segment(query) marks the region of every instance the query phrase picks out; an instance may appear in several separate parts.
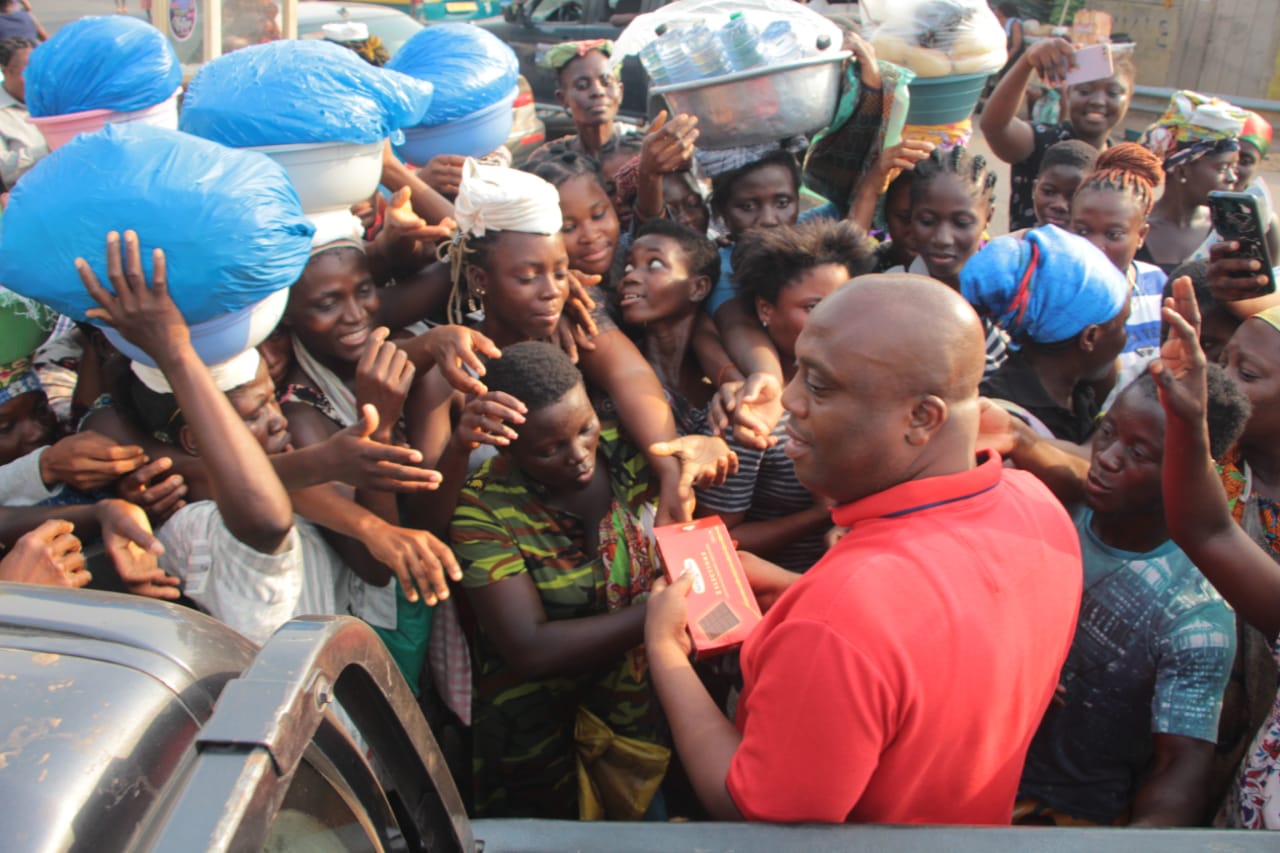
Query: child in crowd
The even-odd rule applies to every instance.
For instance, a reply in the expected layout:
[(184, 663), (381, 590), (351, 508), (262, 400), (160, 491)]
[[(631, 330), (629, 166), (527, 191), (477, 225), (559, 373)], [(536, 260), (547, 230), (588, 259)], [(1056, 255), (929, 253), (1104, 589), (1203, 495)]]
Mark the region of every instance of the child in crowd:
[[(995, 406), (983, 413), (987, 429), (1013, 439), (999, 449), (1018, 466), (1041, 475), (1071, 509), (1080, 537), (1085, 579), (1080, 616), (1070, 654), (1063, 669), (1058, 701), (1049, 709), (1030, 747), (1014, 822), (1026, 824), (1196, 825), (1204, 820), (1210, 801), (1209, 781), (1223, 695), (1231, 670), (1235, 647), (1234, 620), (1230, 609), (1168, 535), (1161, 497), (1161, 467), (1164, 445), (1164, 419), (1154, 378), (1146, 372), (1121, 392), (1095, 432), (1088, 463), (1056, 448)], [(1210, 374), (1208, 406), (1212, 450), (1219, 456), (1234, 443), (1248, 415), (1248, 402), (1220, 368)]]
[(1086, 175), (1093, 171), (1098, 152), (1096, 148), (1081, 140), (1072, 139), (1054, 144), (1046, 150), (1032, 189), (1033, 206), (1037, 225), (1051, 224), (1063, 228), (1070, 228), (1073, 199)]
[(982, 134), (996, 156), (1011, 165), (1011, 185), (1009, 207), (1009, 226), (1011, 231), (1036, 225), (1032, 186), (1041, 169), (1042, 158), (1054, 143), (1077, 138), (1099, 150), (1111, 145), (1110, 134), (1124, 120), (1138, 73), (1130, 52), (1114, 51), (1114, 74), (1107, 78), (1067, 86), (1065, 100), (1066, 120), (1052, 126), (1024, 121), (1016, 115), (1033, 72), (1050, 86), (1062, 85), (1075, 58), (1076, 48), (1063, 38), (1045, 38), (1028, 48), (1004, 75), (983, 110), (980, 122)]

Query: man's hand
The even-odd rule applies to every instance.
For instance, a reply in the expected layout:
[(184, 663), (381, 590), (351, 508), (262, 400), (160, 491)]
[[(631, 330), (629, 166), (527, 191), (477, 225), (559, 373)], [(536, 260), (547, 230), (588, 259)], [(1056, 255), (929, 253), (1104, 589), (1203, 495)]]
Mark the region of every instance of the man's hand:
[(138, 446), (125, 446), (108, 437), (92, 431), (86, 431), (59, 440), (41, 454), (39, 465), (41, 477), (47, 488), (61, 482), (79, 491), (90, 491), (104, 487), (125, 475), (137, 470), (148, 461), (142, 448)]
[(721, 434), (732, 427), (734, 440), (745, 447), (763, 450), (776, 444), (778, 437), (771, 435), (783, 412), (781, 401), (782, 388), (776, 377), (766, 373), (753, 373), (743, 382), (726, 382), (714, 396), (708, 412), (708, 423), (714, 432)]
[(125, 231), (124, 238), (123, 260), (120, 235), (113, 231), (107, 235), (107, 275), (114, 294), (103, 287), (84, 258), (77, 258), (75, 262), (79, 275), (87, 290), (100, 307), (90, 309), (85, 313), (89, 318), (109, 323), (125, 338), (159, 363), (189, 345), (190, 335), (186, 322), (168, 293), (166, 263), (163, 250), (158, 248), (153, 251), (153, 281), (149, 287), (142, 267), (138, 237), (134, 231)]
[(460, 325), (448, 324), (434, 327), (421, 335), (418, 339), (433, 363), (452, 387), (465, 394), (477, 395), (486, 393), (487, 388), (479, 377), (483, 377), (487, 371), (481, 355), (491, 358), (501, 358), (501, 351), (493, 341), (479, 332)]
[(377, 408), (370, 403), (362, 406), (361, 421), (333, 434), (321, 444), (327, 457), (332, 460), (327, 469), (333, 472), (332, 479), (360, 489), (391, 492), (418, 492), (435, 490), (442, 480), (438, 471), (420, 467), (424, 456), (415, 449), (383, 442), (371, 437), (381, 425)]
[(524, 424), (527, 407), (519, 400), (504, 392), (487, 392), (468, 401), (458, 424), (451, 436), (451, 440), (459, 450), (468, 454), (482, 443), (498, 447), (506, 446), (518, 438), (517, 432), (506, 424)]
[(1150, 368), (1157, 382), (1160, 397), (1167, 414), (1191, 424), (1203, 423), (1207, 407), (1207, 360), (1199, 344), (1200, 315), (1190, 278), (1182, 277), (1172, 283), (1173, 296), (1165, 301), (1163, 316), (1169, 327), (1169, 335), (1161, 346), (1159, 357), (1152, 362)]
[(184, 478), (177, 474), (166, 474), (173, 466), (172, 458), (164, 456), (142, 466), (121, 479), (116, 490), (120, 498), (143, 509), (154, 524), (161, 524), (185, 504), (185, 497), (188, 490)]
[(372, 331), (367, 347), (356, 368), (355, 393), (358, 406), (373, 405), (378, 413), (379, 424), (373, 436), (377, 440), (389, 442), (392, 430), (399, 419), (413, 382), (414, 366), (404, 351), (387, 340), (390, 331), (384, 326)]
[(140, 507), (122, 500), (104, 500), (97, 503), (97, 513), (101, 527), (104, 546), (126, 588), (133, 594), (165, 600), (177, 600), (180, 596), (179, 579), (168, 575), (158, 566), (157, 559), (164, 551), (163, 545), (153, 536), (146, 514)]
[(446, 576), (455, 581), (461, 581), (462, 572), (451, 549), (428, 531), (406, 529), (389, 524), (378, 525), (373, 534), (360, 539), (372, 556), (385, 565), (395, 574), (408, 600), (412, 602), (423, 600), (429, 607), (450, 596)]
[(20, 538), (9, 553), (0, 560), (0, 580), (41, 585), (81, 588), (91, 581), (91, 575), (86, 570), (80, 541), (73, 533), (73, 524), (64, 520), (49, 520)]
[(693, 651), (692, 641), (687, 629), (688, 621), (687, 596), (692, 587), (693, 577), (692, 572), (685, 572), (671, 585), (662, 577), (656, 579), (645, 605), (645, 645), (647, 654), (652, 657), (667, 651), (676, 650), (684, 657), (688, 657)]

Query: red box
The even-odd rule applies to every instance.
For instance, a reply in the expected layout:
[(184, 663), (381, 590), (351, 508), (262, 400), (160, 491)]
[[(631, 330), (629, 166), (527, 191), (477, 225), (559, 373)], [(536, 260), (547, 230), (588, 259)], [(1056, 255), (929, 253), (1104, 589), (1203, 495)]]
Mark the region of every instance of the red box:
[(761, 620), (761, 612), (743, 571), (727, 527), (719, 517), (712, 516), (689, 523), (661, 526), (654, 530), (668, 580), (672, 582), (687, 570), (694, 572), (694, 585), (688, 596), (689, 628), (697, 660), (725, 653), (739, 646)]

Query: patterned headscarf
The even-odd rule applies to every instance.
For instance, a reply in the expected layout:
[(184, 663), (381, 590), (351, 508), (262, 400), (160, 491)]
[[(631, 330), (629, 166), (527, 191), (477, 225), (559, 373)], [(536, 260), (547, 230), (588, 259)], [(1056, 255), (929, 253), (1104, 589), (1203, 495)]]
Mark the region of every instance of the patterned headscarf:
[(41, 382), (32, 366), (32, 361), (28, 356), (0, 367), (0, 406), (26, 393), (43, 390)]
[(1238, 141), (1249, 114), (1226, 101), (1187, 90), (1174, 93), (1162, 117), (1144, 132), (1140, 143), (1161, 158), (1166, 171), (1195, 161), (1206, 155), (1236, 151), (1239, 146)]
[(1260, 153), (1263, 158), (1267, 157), (1272, 139), (1273, 129), (1269, 122), (1256, 113), (1248, 111), (1246, 120), (1240, 135), (1240, 140), (1251, 143)]
[[(612, 57), (614, 43), (608, 39), (589, 39), (591, 40), (569, 41), (551, 45), (538, 45), (534, 52), (541, 56), (536, 63), (542, 67), (558, 72), (571, 61), (588, 53), (593, 50), (597, 50), (607, 57)], [(615, 76), (621, 73), (621, 65), (614, 69)]]

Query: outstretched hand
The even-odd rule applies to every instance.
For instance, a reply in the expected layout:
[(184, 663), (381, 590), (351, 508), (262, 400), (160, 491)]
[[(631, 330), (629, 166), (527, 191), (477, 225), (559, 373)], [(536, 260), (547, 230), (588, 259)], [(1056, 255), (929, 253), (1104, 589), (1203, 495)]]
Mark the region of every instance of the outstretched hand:
[(776, 444), (778, 437), (771, 435), (782, 414), (783, 408), (781, 402), (782, 388), (776, 377), (767, 373), (753, 373), (743, 382), (727, 382), (716, 392), (708, 411), (708, 424), (719, 435), (731, 430), (735, 440), (744, 447), (762, 450)]
[(690, 520), (697, 501), (693, 492), (694, 486), (719, 485), (738, 471), (738, 457), (721, 438), (712, 436), (689, 435), (651, 445), (649, 451), (651, 456), (674, 457), (680, 465), (679, 477), (673, 488), (671, 483), (662, 482), (659, 501), (658, 523), (676, 523)]
[(448, 324), (434, 327), (419, 336), (432, 362), (453, 388), (465, 394), (482, 394), (488, 391), (481, 378), (486, 374), (485, 364), (481, 357), (501, 358), (501, 351), (491, 339), (479, 332), (462, 325)]
[(1152, 362), (1150, 368), (1157, 382), (1160, 398), (1168, 417), (1177, 417), (1189, 423), (1200, 423), (1204, 421), (1207, 405), (1207, 360), (1199, 342), (1200, 313), (1191, 281), (1188, 277), (1181, 277), (1172, 283), (1173, 296), (1165, 300), (1163, 317), (1169, 327), (1169, 335), (1161, 346), (1159, 357)]
[(73, 533), (73, 523), (63, 520), (48, 520), (19, 539), (11, 551), (0, 560), (0, 580), (41, 585), (80, 588), (89, 583), (92, 577), (86, 569), (80, 541)]
[(153, 280), (148, 284), (141, 260), (141, 251), (137, 234), (131, 230), (124, 233), (122, 250), (120, 233), (113, 231), (107, 235), (106, 244), (107, 275), (112, 291), (104, 288), (88, 263), (82, 258), (75, 258), (76, 268), (87, 290), (100, 307), (85, 312), (89, 318), (109, 323), (125, 338), (159, 363), (189, 345), (190, 337), (187, 324), (168, 292), (166, 259), (162, 248), (153, 249)]
[(377, 408), (371, 404), (364, 404), (359, 422), (333, 434), (322, 443), (332, 461), (333, 479), (359, 489), (392, 492), (418, 492), (435, 490), (440, 486), (441, 476), (437, 471), (421, 467), (423, 456), (419, 450), (381, 441), (372, 437), (378, 431), (381, 423)]
[(355, 393), (357, 401), (362, 406), (371, 404), (377, 409), (379, 424), (372, 437), (386, 442), (400, 417), (413, 382), (414, 366), (404, 351), (388, 340), (389, 328), (379, 327), (371, 332), (368, 345), (356, 368)]

